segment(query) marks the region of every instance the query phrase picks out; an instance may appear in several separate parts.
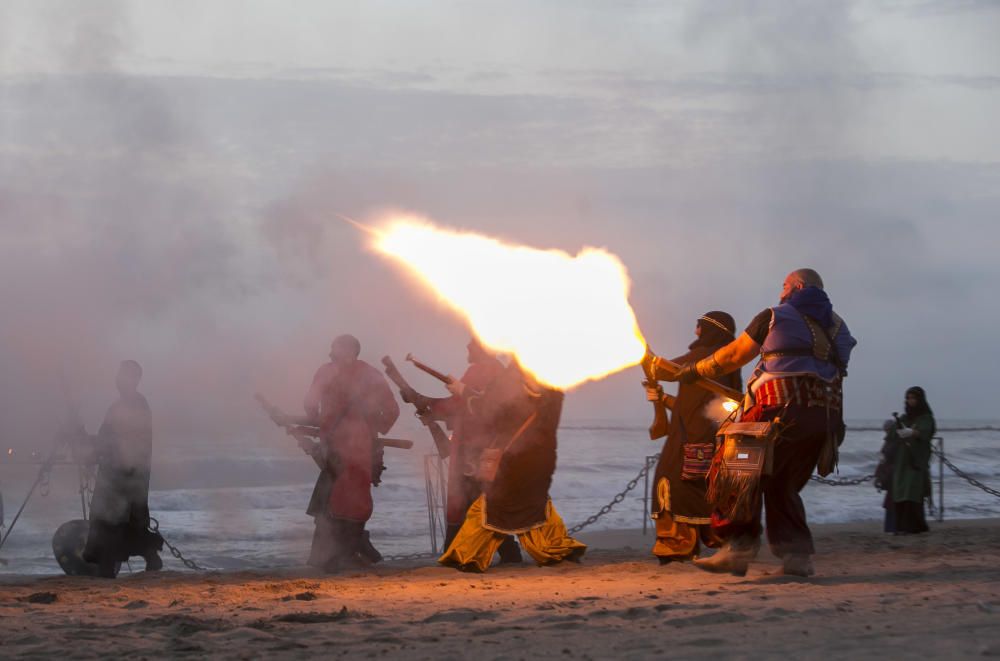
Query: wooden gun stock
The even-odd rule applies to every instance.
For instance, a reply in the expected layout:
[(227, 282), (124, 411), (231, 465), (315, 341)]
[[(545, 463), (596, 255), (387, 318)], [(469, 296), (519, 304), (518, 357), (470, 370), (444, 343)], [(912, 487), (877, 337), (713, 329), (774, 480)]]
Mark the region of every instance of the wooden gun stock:
[(446, 385), (451, 383), (455, 380), (439, 371), (438, 371), (415, 358), (411, 353), (407, 353), (406, 360), (412, 363), (416, 367), (440, 381)]
[(654, 415), (653, 420), (648, 430), (650, 440), (655, 440), (667, 436), (669, 425), (669, 421), (666, 410), (666, 405), (663, 398), (665, 396), (655, 377), (655, 368), (651, 366), (647, 367), (644, 359), (643, 366), (643, 370), (646, 378), (642, 383), (645, 388), (656, 388), (661, 396), (659, 400), (651, 402), (653, 406)]
[(382, 361), (386, 375), (398, 388), (403, 401), (414, 405), (417, 414), (421, 421), (427, 428), (432, 437), (436, 449), (441, 459), (447, 459), (450, 453), (450, 442), (447, 435), (438, 422), (429, 419), (425, 420), (425, 416), (430, 413), (430, 406), (421, 402), (417, 392), (405, 379), (398, 370), (390, 356), (383, 356)]

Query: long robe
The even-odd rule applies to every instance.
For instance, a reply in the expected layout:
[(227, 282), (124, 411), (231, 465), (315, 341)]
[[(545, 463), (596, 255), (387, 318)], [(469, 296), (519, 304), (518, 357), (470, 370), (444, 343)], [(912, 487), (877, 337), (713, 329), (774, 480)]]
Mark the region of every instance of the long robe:
[(491, 448), (503, 451), (494, 480), (484, 485), (483, 493), (469, 508), (465, 520), (453, 541), (439, 559), (439, 563), (473, 571), (486, 572), (494, 555), (509, 536), (516, 534), (522, 547), (540, 566), (568, 560), (578, 560), (586, 550), (586, 545), (572, 538), (550, 500), (548, 492), (556, 464), (556, 432), (561, 412), (563, 392), (528, 384), (516, 364), (511, 364), (489, 387), (482, 396), (470, 399), (469, 406), (493, 422), (496, 432)]
[(908, 439), (901, 439), (897, 441), (893, 472), (892, 498), (894, 502), (899, 503), (904, 501), (921, 503), (930, 492), (930, 470), (931, 444), (936, 428), (934, 417), (928, 413), (911, 419), (905, 415), (900, 418), (904, 425), (913, 428), (916, 433)]
[[(721, 404), (715, 405), (718, 396), (694, 384), (680, 384), (671, 417), (668, 435), (655, 471), (651, 504), (651, 516), (656, 519), (661, 513), (669, 512), (674, 520), (682, 523), (707, 524), (711, 522), (711, 508), (705, 499), (707, 469), (714, 451), (714, 444), (718, 423), (712, 416), (721, 412)], [(686, 354), (672, 360), (678, 364), (693, 363), (710, 355), (720, 347), (697, 346)], [(685, 452), (697, 458), (699, 450), (705, 456), (704, 471), (695, 477), (690, 470), (684, 475)], [(740, 374), (738, 370), (715, 380), (737, 390), (741, 389)], [(666, 372), (657, 374), (658, 379), (670, 376)]]
[(516, 533), (543, 525), (547, 519), (548, 493), (556, 466), (556, 432), (559, 422), (564, 394), (560, 391), (546, 388), (533, 391), (525, 386), (520, 369), (512, 364), (494, 382), (483, 396), (483, 415), (492, 420), (496, 431), (492, 447), (503, 451), (495, 479), (484, 486), (485, 520), (486, 527), (497, 532)]
[(122, 396), (110, 407), (95, 439), (95, 449), (98, 467), (90, 514), (91, 524), (84, 555), (85, 560), (96, 563), (128, 560), (131, 555), (144, 555), (162, 548), (162, 541), (158, 534), (149, 532), (147, 528), (149, 521), (148, 493), (151, 470), (152, 440), (151, 412), (147, 401), (140, 393)]
[(384, 376), (364, 361), (357, 360), (338, 370), (323, 392), (320, 416), (320, 431), (334, 477), (327, 502), (329, 515), (334, 518), (363, 523), (370, 518), (373, 506), (371, 492), (373, 461), (373, 443), (377, 435), (387, 433), (399, 416), (399, 408)]

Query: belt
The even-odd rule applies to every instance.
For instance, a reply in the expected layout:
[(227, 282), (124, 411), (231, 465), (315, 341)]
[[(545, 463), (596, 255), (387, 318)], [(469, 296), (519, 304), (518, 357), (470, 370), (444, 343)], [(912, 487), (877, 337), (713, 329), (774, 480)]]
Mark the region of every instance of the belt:
[(760, 386), (754, 394), (757, 405), (770, 406), (791, 404), (809, 407), (827, 407), (841, 411), (843, 399), (840, 380), (831, 383), (815, 377), (805, 376), (790, 376), (770, 380)]

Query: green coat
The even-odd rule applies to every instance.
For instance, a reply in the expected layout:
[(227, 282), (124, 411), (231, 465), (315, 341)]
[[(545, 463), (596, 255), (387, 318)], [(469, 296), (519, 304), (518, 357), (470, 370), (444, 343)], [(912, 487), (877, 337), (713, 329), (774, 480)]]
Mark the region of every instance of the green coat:
[(903, 424), (914, 429), (916, 433), (908, 439), (896, 439), (897, 449), (895, 457), (892, 490), (892, 499), (896, 502), (910, 501), (921, 502), (930, 492), (930, 472), (931, 442), (936, 430), (934, 418), (929, 414), (922, 414), (911, 421), (906, 415), (900, 417)]

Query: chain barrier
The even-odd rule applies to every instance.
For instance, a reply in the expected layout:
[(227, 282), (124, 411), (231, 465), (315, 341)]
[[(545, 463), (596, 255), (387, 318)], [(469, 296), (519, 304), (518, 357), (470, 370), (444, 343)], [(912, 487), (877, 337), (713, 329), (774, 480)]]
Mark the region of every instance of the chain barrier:
[(624, 501), (626, 495), (637, 487), (639, 480), (643, 479), (648, 473), (653, 463), (647, 463), (639, 472), (636, 477), (629, 481), (624, 490), (615, 495), (613, 499), (606, 505), (601, 508), (597, 513), (589, 517), (583, 522), (567, 530), (569, 534), (575, 533), (591, 525), (605, 515), (612, 511), (614, 506)]
[(848, 486), (859, 485), (875, 479), (875, 474), (870, 474), (862, 477), (854, 478), (828, 479), (817, 475), (811, 475), (810, 480), (815, 481), (828, 486)]
[(963, 479), (973, 486), (977, 487), (987, 493), (996, 497), (1000, 497), (1000, 491), (987, 486), (960, 469), (954, 464), (942, 453), (936, 448), (932, 448), (932, 452), (935, 456), (939, 457), (946, 466), (959, 477)]
[(417, 552), (419, 553), (383, 556), (383, 561), (392, 562), (399, 562), (435, 558), (439, 555), (431, 552)]
[(194, 561), (184, 557), (180, 551), (162, 536), (159, 532), (159, 522), (155, 517), (149, 516), (150, 523), (148, 527), (151, 532), (159, 534), (164, 544), (173, 556), (184, 564), (189, 569), (197, 571), (207, 571), (206, 567), (201, 567)]

